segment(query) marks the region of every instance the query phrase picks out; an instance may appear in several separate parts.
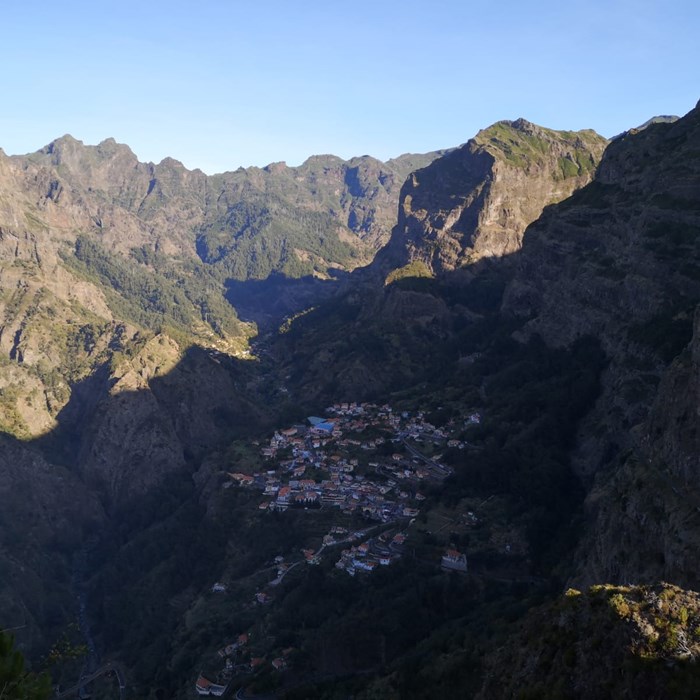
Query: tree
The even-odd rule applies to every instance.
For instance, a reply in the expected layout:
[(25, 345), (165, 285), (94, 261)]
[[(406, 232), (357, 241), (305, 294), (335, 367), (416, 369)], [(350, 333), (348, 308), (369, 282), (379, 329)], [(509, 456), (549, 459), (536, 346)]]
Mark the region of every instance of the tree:
[(18, 650), (14, 649), (14, 637), (0, 630), (0, 700), (47, 700), (51, 692), (51, 684), (49, 676), (45, 674), (38, 675), (25, 670), (25, 661), (23, 655)]

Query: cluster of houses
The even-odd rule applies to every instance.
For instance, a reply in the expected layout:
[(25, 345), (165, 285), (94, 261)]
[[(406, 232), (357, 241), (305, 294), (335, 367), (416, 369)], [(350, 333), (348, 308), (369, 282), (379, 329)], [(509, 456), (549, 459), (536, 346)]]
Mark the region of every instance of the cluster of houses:
[[(407, 442), (422, 444), (430, 441), (438, 446), (463, 448), (465, 444), (449, 435), (464, 426), (453, 422), (445, 428), (437, 428), (425, 420), (424, 414), (395, 413), (389, 405), (342, 403), (327, 408), (328, 417), (309, 416), (307, 423), (276, 431), (261, 453), (268, 461), (276, 460), (276, 468), (252, 474), (229, 473), (230, 480), (225, 487), (235, 484), (260, 489), (267, 498), (259, 504), (261, 510), (285, 510), (291, 507), (313, 508), (335, 507), (346, 513), (359, 513), (372, 520), (386, 522), (418, 516), (420, 502), (426, 498), (420, 492), (420, 483), (428, 480), (441, 481), (450, 474), (450, 469), (435, 460), (426, 458)], [(375, 452), (388, 442), (397, 443), (394, 451), (382, 449), (382, 455), (369, 454), (361, 462), (376, 478), (358, 473), (360, 462), (358, 454)], [(481, 418), (475, 413), (466, 422), (478, 422)]]
[(400, 558), (403, 545), (406, 539), (406, 535), (400, 531), (392, 536), (386, 532), (376, 538), (371, 538), (361, 544), (342, 550), (340, 559), (335, 564), (336, 568), (346, 571), (349, 575), (354, 576), (359, 572), (373, 572), (377, 567), (390, 565)]

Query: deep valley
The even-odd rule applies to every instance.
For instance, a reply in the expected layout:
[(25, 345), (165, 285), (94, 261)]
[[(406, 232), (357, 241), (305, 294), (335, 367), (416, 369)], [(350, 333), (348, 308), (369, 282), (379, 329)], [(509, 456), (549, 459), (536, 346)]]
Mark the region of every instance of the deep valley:
[(32, 155), (0, 157), (0, 629), (12, 630), (19, 651), (57, 696), (157, 700), (211, 696), (250, 698), (696, 698), (700, 692), (700, 583), (695, 565), (700, 541), (700, 108), (681, 118), (661, 118), (608, 140), (592, 131), (556, 131), (522, 120), (497, 122), (453, 149), (389, 160), (314, 156), (295, 169), (283, 163), (209, 176), (171, 160), (141, 164), (129, 148), (110, 139), (92, 147), (65, 135)]

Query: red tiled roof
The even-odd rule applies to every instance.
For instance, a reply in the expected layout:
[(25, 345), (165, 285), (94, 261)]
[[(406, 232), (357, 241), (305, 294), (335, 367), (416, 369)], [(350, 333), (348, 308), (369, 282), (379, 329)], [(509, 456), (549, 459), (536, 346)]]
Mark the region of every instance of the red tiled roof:
[(208, 689), (212, 684), (209, 680), (204, 677), (200, 675), (196, 682), (196, 687), (198, 687), (202, 689)]

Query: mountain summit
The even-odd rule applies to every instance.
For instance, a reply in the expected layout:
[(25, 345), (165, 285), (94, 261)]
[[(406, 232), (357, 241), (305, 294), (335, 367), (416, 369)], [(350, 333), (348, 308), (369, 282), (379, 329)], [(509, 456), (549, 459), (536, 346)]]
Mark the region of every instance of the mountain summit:
[(576, 132), (556, 131), (537, 126), (523, 119), (512, 121), (501, 121), (481, 131), (470, 141), (410, 176), (401, 190), (398, 223), (386, 248), (378, 255), (376, 263), (384, 272), (417, 261), (424, 263), (433, 273), (454, 270), (484, 258), (511, 254), (520, 248), (524, 229), (541, 214), (544, 207), (562, 200), (590, 181), (608, 141), (591, 130)]

